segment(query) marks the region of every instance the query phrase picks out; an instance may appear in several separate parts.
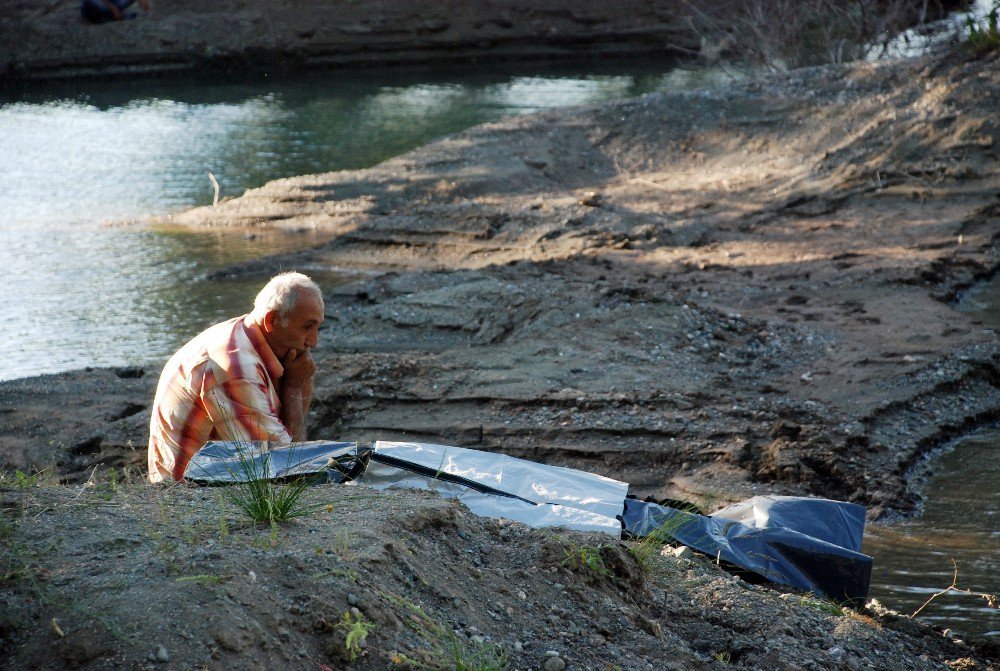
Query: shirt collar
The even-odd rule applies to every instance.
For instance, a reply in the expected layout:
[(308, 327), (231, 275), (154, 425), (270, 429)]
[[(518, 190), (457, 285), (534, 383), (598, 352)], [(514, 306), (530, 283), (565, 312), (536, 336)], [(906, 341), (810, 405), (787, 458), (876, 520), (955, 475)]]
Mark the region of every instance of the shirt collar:
[(272, 380), (278, 380), (283, 374), (283, 366), (273, 352), (266, 340), (258, 324), (251, 320), (251, 315), (246, 315), (242, 321), (244, 329), (259, 358), (260, 358), (268, 374)]

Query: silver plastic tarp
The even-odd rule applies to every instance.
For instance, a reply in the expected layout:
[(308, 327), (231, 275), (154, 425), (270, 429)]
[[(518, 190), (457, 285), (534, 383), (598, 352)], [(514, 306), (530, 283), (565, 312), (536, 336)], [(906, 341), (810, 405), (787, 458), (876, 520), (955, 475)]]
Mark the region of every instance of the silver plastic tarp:
[(536, 527), (558, 526), (579, 530), (599, 531), (619, 538), (622, 526), (617, 516), (621, 515), (628, 484), (598, 475), (572, 469), (535, 463), (505, 455), (445, 445), (377, 441), (370, 462), (358, 481), (373, 488), (406, 487), (436, 491), (445, 496), (459, 499), (473, 512), (482, 516), (515, 520)]
[(277, 479), (327, 473), (331, 459), (356, 454), (357, 444), (353, 442), (313, 441), (273, 446), (268, 441), (241, 442), (213, 441), (206, 444), (190, 461), (185, 471), (184, 480), (207, 483), (223, 483), (244, 482), (253, 477), (263, 479)]

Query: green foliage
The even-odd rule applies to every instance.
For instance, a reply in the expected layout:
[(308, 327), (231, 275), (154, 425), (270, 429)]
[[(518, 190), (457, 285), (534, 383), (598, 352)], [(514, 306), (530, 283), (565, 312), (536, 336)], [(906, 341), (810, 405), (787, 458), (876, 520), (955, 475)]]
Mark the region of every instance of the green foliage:
[(261, 460), (254, 460), (250, 450), (240, 449), (239, 460), (233, 474), (237, 482), (228, 485), (223, 488), (223, 497), (257, 523), (271, 523), (273, 533), (277, 522), (283, 521), (308, 514), (318, 506), (306, 505), (299, 500), (309, 484), (303, 477), (286, 483), (277, 483), (270, 478), (270, 453), (264, 453)]
[(712, 657), (717, 661), (723, 664), (731, 664), (731, 654), (727, 651), (721, 651), (712, 653)]
[(15, 470), (13, 474), (6, 472), (0, 472), (0, 486), (6, 487), (10, 487), (18, 491), (23, 492), (31, 488), (38, 487), (40, 478), (42, 472), (40, 471), (30, 474), (20, 470)]
[(985, 25), (981, 25), (971, 14), (966, 18), (966, 24), (968, 29), (967, 44), (972, 51), (978, 55), (984, 54), (1000, 48), (1000, 4), (995, 2), (993, 8), (987, 15)]
[(176, 582), (187, 582), (199, 584), (204, 587), (216, 585), (221, 583), (228, 578), (227, 577), (218, 575), (206, 574), (200, 574), (198, 575), (184, 576), (176, 578)]
[(565, 550), (565, 558), (562, 564), (574, 572), (589, 572), (602, 577), (608, 576), (613, 573), (606, 565), (601, 555), (601, 549), (605, 546), (581, 546), (571, 543)]
[(438, 622), (427, 614), (417, 605), (402, 597), (383, 592), (382, 596), (394, 604), (405, 609), (408, 615), (403, 618), (404, 623), (424, 639), (428, 646), (418, 660), (400, 653), (393, 656), (395, 663), (404, 663), (414, 668), (432, 671), (503, 671), (509, 663), (509, 658), (501, 647), (490, 643), (468, 640)]
[(7, 508), (0, 506), (0, 540), (6, 540), (13, 536), (13, 534), (16, 528), (16, 520), (10, 513)]
[(343, 617), (337, 625), (337, 628), (345, 633), (345, 639), (344, 648), (350, 662), (354, 662), (363, 652), (363, 643), (375, 625), (366, 620), (360, 612), (353, 610), (344, 613)]
[(839, 617), (845, 614), (843, 609), (837, 604), (831, 601), (812, 599), (804, 596), (799, 599), (799, 605), (810, 607), (825, 613)]
[(679, 513), (669, 518), (661, 525), (634, 544), (630, 546), (629, 550), (636, 560), (641, 569), (648, 571), (653, 568), (654, 562), (664, 545), (675, 542), (674, 534), (692, 521), (691, 514), (685, 511)]

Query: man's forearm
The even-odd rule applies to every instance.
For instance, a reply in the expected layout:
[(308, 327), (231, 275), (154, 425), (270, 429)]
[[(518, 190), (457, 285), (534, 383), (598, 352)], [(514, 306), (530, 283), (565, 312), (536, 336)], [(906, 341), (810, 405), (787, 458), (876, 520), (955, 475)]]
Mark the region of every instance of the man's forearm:
[(298, 442), (307, 440), (306, 422), (313, 394), (313, 385), (311, 380), (301, 387), (285, 387), (282, 397), (282, 420), (291, 435), (293, 441)]

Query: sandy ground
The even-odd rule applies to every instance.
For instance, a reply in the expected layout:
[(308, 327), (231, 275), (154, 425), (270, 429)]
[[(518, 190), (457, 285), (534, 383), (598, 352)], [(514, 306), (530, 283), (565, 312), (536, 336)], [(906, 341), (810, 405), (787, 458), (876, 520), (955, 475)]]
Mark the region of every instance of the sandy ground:
[[(913, 61), (813, 69), (706, 90), (517, 118), (469, 129), (365, 171), (331, 173), (277, 181), (225, 202), (172, 217), (186, 225), (319, 228), (333, 235), (323, 246), (225, 271), (265, 278), (277, 268), (363, 268), (377, 271), (369, 280), (324, 289), (328, 303), (310, 437), (352, 440), (407, 438), (486, 449), (605, 474), (631, 483), (635, 494), (680, 497), (713, 506), (765, 492), (821, 495), (864, 503), (873, 518), (917, 506), (922, 459), (945, 441), (996, 421), (1000, 407), (1000, 350), (994, 330), (955, 310), (955, 297), (997, 270), (1000, 209), (998, 54), (975, 59), (958, 52)], [(349, 590), (378, 627), (358, 668), (392, 668), (393, 653), (425, 645), (406, 620), (405, 598), (468, 636), (487, 635), (513, 653), (510, 668), (542, 668), (545, 649), (559, 650), (573, 668), (705, 668), (728, 663), (749, 668), (996, 668), (984, 656), (877, 610), (837, 616), (734, 582), (706, 561), (638, 574), (614, 542), (618, 576), (595, 586), (542, 549), (553, 536), (518, 528), (515, 535), (423, 495), (367, 499), (358, 508), (344, 492), (316, 492), (335, 509), (277, 530), (222, 531), (212, 492), (110, 487), (108, 467), (141, 467), (155, 371), (101, 369), (0, 384), (0, 452), (5, 470), (45, 467), (64, 482), (104, 481), (104, 485), (14, 490), (4, 502), (16, 518), (6, 540), (15, 550), (2, 595), (12, 616), (2, 630), (13, 668), (29, 668), (42, 650), (57, 651), (66, 667), (134, 667), (162, 644), (176, 668), (340, 664), (323, 641), (334, 640)], [(415, 511), (448, 510), (441, 522), (405, 532), (410, 499)], [(340, 564), (326, 555), (342, 531), (357, 562)], [(57, 611), (83, 633), (60, 638), (48, 621)], [(121, 617), (113, 636), (95, 615)], [(108, 505), (94, 500), (95, 487), (113, 488)], [(300, 577), (326, 574), (316, 585)]]

